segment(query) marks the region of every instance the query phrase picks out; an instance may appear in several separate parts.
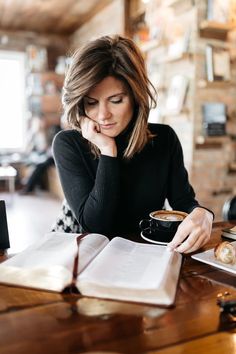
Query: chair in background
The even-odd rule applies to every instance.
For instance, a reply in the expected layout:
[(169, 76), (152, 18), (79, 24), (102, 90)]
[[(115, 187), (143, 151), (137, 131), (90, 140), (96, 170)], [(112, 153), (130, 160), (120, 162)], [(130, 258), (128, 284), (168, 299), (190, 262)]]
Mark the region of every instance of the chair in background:
[(227, 200), (226, 200), (223, 206), (222, 211), (222, 216), (224, 221), (236, 220), (236, 196), (234, 196)]

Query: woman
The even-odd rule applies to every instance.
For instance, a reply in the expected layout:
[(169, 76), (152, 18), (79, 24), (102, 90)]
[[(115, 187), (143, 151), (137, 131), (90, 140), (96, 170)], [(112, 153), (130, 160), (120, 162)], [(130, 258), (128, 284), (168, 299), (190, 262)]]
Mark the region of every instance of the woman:
[(63, 131), (57, 135), (54, 141), (54, 155), (65, 197), (83, 230), (113, 235), (124, 235), (130, 232), (137, 232), (139, 221), (147, 216), (151, 211), (162, 209), (166, 198), (173, 209), (184, 211), (190, 213), (179, 228), (169, 247), (180, 252), (192, 252), (207, 242), (210, 236), (213, 217), (212, 213), (198, 204), (184, 167), (182, 149), (179, 141), (173, 130), (166, 125), (147, 123), (150, 107), (156, 103), (151, 90), (152, 86), (147, 77), (145, 66), (141, 53), (131, 40), (118, 36), (111, 37), (105, 36), (90, 42), (75, 53), (65, 79), (63, 100), (65, 113), (74, 130)]

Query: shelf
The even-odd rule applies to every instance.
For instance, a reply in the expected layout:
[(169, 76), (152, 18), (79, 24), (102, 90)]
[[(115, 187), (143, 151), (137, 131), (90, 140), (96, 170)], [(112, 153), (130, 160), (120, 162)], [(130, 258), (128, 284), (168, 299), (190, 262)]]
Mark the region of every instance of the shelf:
[(197, 150), (202, 149), (222, 149), (222, 148), (226, 142), (227, 141), (229, 140), (229, 137), (226, 135), (223, 136), (201, 137), (202, 138), (202, 142), (196, 141), (195, 146)]
[(224, 143), (217, 142), (219, 143), (215, 142), (205, 142), (203, 143), (196, 143), (195, 146), (197, 150), (202, 149), (221, 149), (223, 144)]
[(201, 89), (223, 89), (231, 87), (235, 87), (236, 85), (234, 82), (230, 81), (212, 81), (212, 82), (205, 80), (199, 80), (197, 84), (197, 87)]
[(225, 40), (227, 36), (228, 32), (234, 28), (232, 23), (220, 23), (213, 21), (204, 21), (200, 24), (199, 28), (200, 32), (200, 36), (206, 38), (212, 38), (221, 40)]
[(224, 194), (229, 195), (227, 194), (232, 195), (233, 191), (233, 189), (231, 188), (223, 188), (221, 189), (212, 191), (212, 195), (215, 196), (226, 195)]

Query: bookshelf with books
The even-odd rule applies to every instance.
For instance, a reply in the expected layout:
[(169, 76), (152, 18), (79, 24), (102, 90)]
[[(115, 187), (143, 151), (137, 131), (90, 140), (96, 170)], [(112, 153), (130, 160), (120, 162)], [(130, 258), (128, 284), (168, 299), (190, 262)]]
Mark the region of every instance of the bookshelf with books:
[(28, 104), (29, 110), (32, 116), (37, 115), (44, 117), (46, 127), (53, 125), (60, 125), (60, 119), (62, 110), (61, 101), (61, 91), (63, 84), (64, 79), (64, 75), (58, 74), (53, 71), (43, 71), (41, 72), (33, 72), (28, 75), (27, 80)]
[(203, 20), (200, 25), (200, 33), (201, 37), (208, 38), (213, 38), (221, 40), (226, 40), (227, 38), (228, 32), (232, 30), (233, 28), (233, 24), (231, 23), (221, 23), (214, 21)]
[[(235, 21), (236, 12), (233, 12), (233, 0), (220, 1), (202, 0), (193, 2), (189, 0), (165, 1), (151, 0), (146, 4), (145, 15), (142, 11), (142, 19), (145, 23), (146, 33), (145, 39), (139, 44), (145, 58), (150, 79), (158, 91), (158, 107), (150, 115), (150, 121), (170, 124), (178, 134), (184, 150), (185, 163), (199, 200), (215, 212), (217, 221), (222, 218), (221, 211), (224, 201), (234, 189), (232, 179), (228, 175), (228, 165), (235, 160), (233, 133), (229, 134), (230, 128), (236, 120), (235, 96), (236, 92), (236, 61), (234, 60), (236, 51), (236, 35), (231, 34), (236, 30)], [(215, 109), (223, 113), (214, 118), (206, 113), (206, 106), (208, 112)], [(206, 186), (201, 183), (203, 175)]]
[[(192, 181), (199, 199), (214, 211), (218, 220), (222, 219), (222, 208), (226, 199), (234, 192), (234, 183), (232, 178), (229, 174), (229, 169), (228, 167), (235, 158), (234, 147), (234, 143), (232, 139), (232, 134), (229, 134), (234, 112), (236, 88), (235, 83), (235, 66), (232, 60), (232, 54), (235, 44), (230, 39), (230, 34), (235, 28), (232, 11), (232, 1), (229, 0), (224, 2), (218, 1), (205, 0), (198, 2), (198, 26), (199, 30), (196, 42), (196, 51), (198, 58), (196, 61), (196, 84), (194, 109), (195, 123), (195, 131), (193, 157)], [(206, 186), (202, 186), (201, 177), (206, 174), (205, 182)]]
[(62, 54), (61, 50), (53, 50), (45, 46), (41, 46), (31, 44), (26, 47), (27, 61), (27, 67), (26, 88), (28, 105), (29, 117), (33, 117), (36, 116), (43, 117), (44, 123), (46, 129), (53, 125), (60, 125), (60, 119), (62, 111), (61, 100), (61, 92), (64, 80), (64, 75), (66, 63), (66, 58)]
[[(194, 51), (192, 47), (192, 37), (196, 30), (195, 9), (193, 9), (190, 1), (187, 1), (187, 6), (184, 11), (179, 11), (176, 17), (175, 7), (181, 6), (184, 1), (171, 1), (169, 7), (166, 2), (154, 1), (149, 1), (145, 9), (145, 13), (142, 17), (142, 21), (145, 21), (148, 35), (145, 41), (137, 42), (145, 57), (149, 77), (158, 92), (157, 108), (151, 111), (149, 121), (170, 124), (177, 132), (179, 136), (185, 152), (185, 162), (189, 169), (191, 169), (192, 141), (193, 138), (191, 101), (193, 96), (193, 90), (192, 79), (194, 76)], [(135, 41), (137, 37), (135, 33), (131, 33)]]

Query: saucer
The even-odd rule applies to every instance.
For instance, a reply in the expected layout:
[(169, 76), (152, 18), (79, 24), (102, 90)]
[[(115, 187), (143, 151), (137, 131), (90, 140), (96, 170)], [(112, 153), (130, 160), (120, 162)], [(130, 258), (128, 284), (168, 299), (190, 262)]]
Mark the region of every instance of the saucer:
[(142, 230), (141, 235), (142, 238), (147, 241), (156, 244), (163, 245), (167, 245), (173, 238), (173, 232), (168, 232), (160, 230), (161, 231), (156, 231), (155, 234), (153, 234), (151, 233), (149, 228)]

